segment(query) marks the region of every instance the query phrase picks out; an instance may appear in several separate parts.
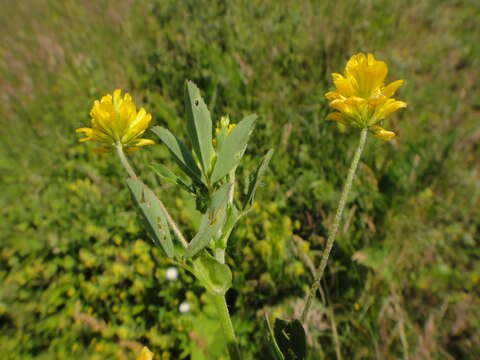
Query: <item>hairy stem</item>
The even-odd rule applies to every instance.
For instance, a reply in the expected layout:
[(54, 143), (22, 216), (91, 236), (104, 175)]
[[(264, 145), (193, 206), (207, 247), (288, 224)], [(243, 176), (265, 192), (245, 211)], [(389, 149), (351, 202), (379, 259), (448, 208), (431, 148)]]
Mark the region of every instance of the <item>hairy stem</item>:
[(211, 294), (212, 298), (215, 305), (218, 313), (220, 317), (220, 321), (225, 335), (227, 340), (227, 345), (229, 354), (231, 360), (241, 360), (240, 352), (238, 344), (228, 309), (225, 297), (223, 294), (215, 295)]
[[(160, 199), (158, 199), (161, 209), (165, 216), (168, 223), (172, 229), (174, 233), (181, 243), (184, 248), (188, 248), (188, 243), (186, 239), (173, 219), (170, 215), (163, 203)], [(135, 172), (128, 161), (123, 150), (123, 145), (119, 142), (115, 147), (119, 158), (123, 166), (131, 178), (138, 179), (138, 178)]]
[(135, 172), (129, 163), (127, 159), (123, 150), (123, 146), (121, 143), (117, 143), (115, 147), (116, 149), (117, 154), (121, 162), (121, 163), (127, 172), (130, 177), (137, 180), (137, 176)]
[(362, 153), (367, 139), (368, 129), (364, 127), (360, 134), (360, 140), (349, 170), (348, 173), (339, 202), (333, 224), (328, 237), (326, 247), (323, 252), (320, 264), (315, 275), (314, 281), (307, 297), (304, 309), (303, 310), (301, 318), (302, 323), (305, 323), (314, 297), (320, 285), (329, 257), (331, 251), (338, 231), (342, 216), (357, 168)]

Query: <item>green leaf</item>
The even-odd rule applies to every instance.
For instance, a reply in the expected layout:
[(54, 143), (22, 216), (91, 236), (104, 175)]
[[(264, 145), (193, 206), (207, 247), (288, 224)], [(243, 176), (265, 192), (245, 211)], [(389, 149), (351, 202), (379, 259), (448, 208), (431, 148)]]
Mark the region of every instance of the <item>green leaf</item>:
[(138, 179), (129, 178), (127, 180), (127, 184), (130, 190), (132, 197), (139, 208), (146, 227), (147, 232), (154, 242), (156, 244), (161, 246), (169, 258), (173, 258), (174, 254), (174, 249), (168, 224), (159, 199), (155, 195), (152, 190), (151, 190)]
[(234, 127), (230, 134), (228, 134), (222, 143), (214, 169), (211, 178), (211, 182), (214, 183), (221, 179), (237, 166), (245, 151), (249, 137), (253, 129), (257, 116), (254, 114), (246, 117)]
[(233, 229), (237, 222), (241, 217), (242, 215), (233, 203), (232, 205), (227, 208), (226, 218), (225, 223), (223, 227), (221, 241), (219, 245), (223, 247), (224, 248), (226, 248), (227, 244), (227, 242)]
[(224, 295), (231, 286), (232, 280), (232, 274), (230, 269), (227, 265), (219, 263), (217, 260), (204, 251), (200, 256), (193, 260), (193, 268), (192, 270), (194, 274), (204, 287), (211, 293), (215, 295)]
[(131, 178), (131, 177), (127, 179), (127, 184), (131, 193), (132, 196), (136, 204), (140, 204), (143, 198), (143, 183), (137, 179)]
[(267, 314), (265, 314), (265, 320), (268, 332), (266, 337), (267, 343), (267, 345), (273, 358), (273, 360), (285, 360), (285, 358), (280, 349), (275, 339), (275, 336), (269, 320)]
[(201, 173), (190, 151), (183, 142), (172, 134), (169, 130), (159, 126), (156, 126), (151, 129), (167, 147), (170, 151), (174, 159), (182, 170), (194, 180), (201, 182)]
[(190, 242), (186, 251), (186, 257), (192, 257), (209, 244), (211, 240), (218, 236), (224, 225), (226, 219), (228, 196), (232, 186), (233, 185), (228, 183), (223, 185), (213, 194), (210, 206), (207, 211), (203, 216), (200, 226), (199, 231)]
[(205, 303), (202, 307), (202, 311), (196, 314), (194, 319), (191, 323), (191, 331), (195, 333), (195, 341), (190, 341), (191, 356), (191, 360), (202, 360), (221, 359), (225, 360), (224, 356), (227, 345), (223, 330), (217, 309), (211, 302), (208, 296)]
[(200, 227), (198, 232), (190, 242), (186, 251), (185, 256), (188, 258), (192, 257), (198, 253), (201, 250), (207, 246), (214, 237), (215, 229), (209, 224), (208, 214), (203, 214), (201, 222)]
[(244, 210), (252, 205), (255, 195), (257, 189), (261, 179), (268, 167), (270, 161), (274, 152), (273, 149), (270, 149), (261, 161), (253, 176), (252, 182), (250, 181), (244, 206)]
[(221, 211), (225, 211), (228, 200), (228, 196), (231, 190), (233, 185), (230, 183), (226, 183), (221, 186), (213, 193), (211, 203), (209, 209), (216, 216), (217, 213)]
[(219, 132), (215, 134), (215, 136), (217, 143), (217, 149), (221, 149), (226, 138), (228, 134), (228, 127), (220, 126), (220, 130)]
[(170, 169), (166, 167), (161, 164), (153, 164), (149, 166), (159, 177), (173, 184), (177, 184), (178, 179), (179, 180), (178, 176), (173, 173)]
[(203, 99), (197, 86), (192, 81), (187, 81), (186, 84), (185, 97), (185, 101), (187, 125), (187, 130), (195, 152), (202, 165), (205, 174), (209, 173), (210, 167), (210, 163), (213, 151), (212, 140), (212, 123), (209, 111)]
[(274, 327), (274, 332), (276, 343), (287, 360), (304, 360), (306, 357), (306, 337), (304, 329), (300, 321), (296, 319), (289, 321), (278, 319), (276, 319)]
[(159, 177), (170, 183), (179, 185), (185, 189), (187, 191), (191, 193), (194, 193), (192, 188), (181, 179), (168, 168), (160, 164), (154, 164), (150, 165), (150, 167)]

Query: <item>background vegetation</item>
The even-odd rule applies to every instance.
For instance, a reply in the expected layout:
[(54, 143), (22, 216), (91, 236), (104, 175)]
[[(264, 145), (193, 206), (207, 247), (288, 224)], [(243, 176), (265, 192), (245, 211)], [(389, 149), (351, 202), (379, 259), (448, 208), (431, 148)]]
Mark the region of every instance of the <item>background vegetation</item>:
[[(24, 0), (2, 2), (0, 42), (0, 237), (0, 343), (3, 359), (130, 359), (141, 344), (148, 345), (159, 359), (225, 359), (222, 344), (212, 345), (219, 326), (200, 288), (182, 270), (177, 281), (168, 281), (164, 273), (169, 265), (141, 230), (124, 182), (125, 175), (115, 157), (94, 155), (90, 146), (79, 144), (73, 130), (88, 123), (92, 100), (118, 87), (128, 90), (153, 114), (154, 122), (185, 136), (182, 99), (185, 78), (199, 84), (216, 120), (227, 112), (235, 122), (253, 111), (261, 116), (243, 166), (245, 177), (268, 147), (277, 149), (253, 214), (237, 228), (232, 241), (229, 261), (234, 269), (234, 289), (229, 294), (229, 301), (244, 349), (255, 359), (262, 359), (262, 317), (267, 313), (286, 318), (299, 315), (305, 293), (312, 280), (312, 264), (317, 264), (357, 138), (356, 132), (341, 134), (333, 124), (323, 120), (328, 110), (323, 94), (330, 88), (330, 72), (341, 71), (349, 56), (357, 52), (372, 52), (390, 66), (389, 80), (407, 79), (397, 96), (410, 106), (392, 117), (388, 128), (399, 132), (396, 140), (387, 143), (371, 138), (361, 165), (342, 230), (308, 326), (311, 359), (476, 359), (480, 351), (479, 147), (480, 83), (480, 4), (474, 0), (334, 1), (258, 0), (241, 1), (167, 0), (127, 0), (73, 1)], [(186, 229), (191, 228), (196, 220), (187, 215), (193, 205), (179, 189), (160, 182), (146, 169), (149, 162), (171, 163), (165, 147), (157, 145), (131, 156), (147, 183), (156, 187)], [(180, 315), (178, 306), (188, 300), (192, 311)]]

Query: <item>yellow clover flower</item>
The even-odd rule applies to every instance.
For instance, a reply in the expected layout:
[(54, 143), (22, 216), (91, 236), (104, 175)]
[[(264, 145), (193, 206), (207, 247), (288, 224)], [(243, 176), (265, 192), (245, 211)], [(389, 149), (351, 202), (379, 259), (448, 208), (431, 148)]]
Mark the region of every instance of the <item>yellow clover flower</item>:
[(336, 89), (325, 94), (326, 98), (330, 101), (329, 106), (339, 111), (328, 114), (326, 120), (333, 120), (342, 125), (360, 128), (367, 128), (377, 137), (384, 140), (388, 140), (395, 136), (394, 132), (386, 130), (376, 124), (398, 109), (406, 107), (407, 103), (392, 98), (398, 88), (403, 84), (404, 80), (397, 80), (384, 87), (384, 81), (388, 72), (388, 68), (384, 61), (377, 61), (372, 54), (359, 53), (351, 57), (345, 68), (344, 75), (333, 72), (332, 76)]
[(149, 347), (144, 346), (141, 351), (140, 355), (138, 356), (136, 360), (152, 360), (154, 355), (148, 348)]
[(112, 151), (117, 144), (121, 144), (130, 153), (137, 150), (141, 146), (154, 144), (154, 140), (139, 138), (146, 130), (151, 120), (151, 115), (142, 108), (137, 112), (136, 106), (132, 101), (131, 96), (126, 92), (122, 98), (120, 89), (116, 89), (112, 94), (108, 94), (102, 97), (101, 100), (95, 100), (90, 113), (91, 118), (91, 128), (86, 127), (76, 129), (76, 133), (83, 133), (86, 137), (80, 139), (81, 142), (92, 140), (105, 144), (101, 147), (95, 148), (94, 151), (98, 153), (106, 153)]
[(221, 117), (219, 126), (216, 127), (215, 131), (216, 135), (219, 135), (222, 130), (222, 129), (226, 129), (226, 133), (229, 134), (235, 128), (236, 124), (230, 124), (230, 120), (228, 115), (226, 115)]
[(233, 129), (235, 128), (236, 124), (230, 124), (230, 120), (228, 115), (226, 115), (221, 117), (220, 121), (215, 130), (216, 139), (215, 137), (213, 140), (213, 145), (219, 148), (220, 148), (224, 141), (226, 136), (230, 134)]

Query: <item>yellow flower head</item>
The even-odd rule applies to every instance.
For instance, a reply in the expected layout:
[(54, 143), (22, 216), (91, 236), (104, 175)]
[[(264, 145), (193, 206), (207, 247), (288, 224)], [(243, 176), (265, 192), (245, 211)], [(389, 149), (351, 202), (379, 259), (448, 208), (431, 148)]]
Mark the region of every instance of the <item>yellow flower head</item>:
[(149, 347), (144, 346), (141, 351), (140, 355), (138, 356), (136, 360), (152, 360), (154, 354), (147, 348)]
[(220, 124), (216, 127), (215, 132), (217, 135), (224, 129), (226, 129), (227, 134), (228, 134), (235, 128), (236, 124), (230, 124), (230, 120), (228, 115), (224, 115), (226, 116), (222, 116), (220, 120)]
[(325, 97), (330, 101), (329, 106), (338, 111), (329, 114), (326, 119), (336, 121), (340, 124), (360, 128), (368, 128), (377, 137), (384, 140), (388, 140), (395, 136), (394, 132), (386, 130), (376, 124), (398, 109), (408, 106), (405, 102), (394, 100), (393, 96), (398, 88), (403, 84), (404, 80), (397, 80), (384, 87), (384, 81), (388, 72), (388, 66), (382, 61), (377, 61), (371, 53), (367, 55), (360, 53), (351, 57), (347, 63), (345, 68), (344, 75), (333, 73), (332, 76), (336, 89), (325, 94)]
[(226, 115), (221, 117), (220, 121), (215, 130), (216, 139), (215, 137), (213, 140), (213, 144), (219, 148), (220, 148), (224, 141), (226, 136), (230, 134), (233, 129), (235, 128), (236, 124), (230, 124), (230, 120), (228, 115)]
[(130, 95), (126, 92), (121, 98), (121, 90), (117, 89), (112, 94), (108, 94), (102, 97), (100, 101), (96, 99), (90, 112), (91, 120), (91, 128), (84, 127), (76, 129), (76, 133), (83, 133), (86, 137), (80, 139), (81, 142), (91, 140), (98, 141), (104, 145), (93, 150), (98, 153), (104, 153), (112, 151), (116, 144), (121, 144), (129, 153), (138, 150), (138, 147), (148, 145), (155, 144), (151, 139), (138, 138), (148, 127), (151, 120), (151, 115), (142, 108), (137, 112), (136, 107)]

